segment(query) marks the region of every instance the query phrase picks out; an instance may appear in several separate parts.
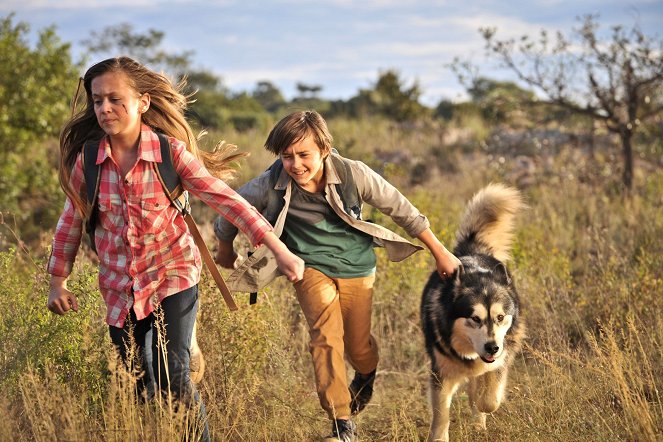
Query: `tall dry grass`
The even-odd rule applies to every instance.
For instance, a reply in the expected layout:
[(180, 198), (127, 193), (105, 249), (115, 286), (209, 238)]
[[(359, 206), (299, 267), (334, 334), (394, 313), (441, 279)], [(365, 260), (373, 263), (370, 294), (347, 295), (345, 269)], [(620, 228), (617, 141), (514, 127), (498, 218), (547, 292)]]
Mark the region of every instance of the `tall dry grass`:
[[(529, 337), (511, 372), (505, 404), (488, 419), (486, 432), (473, 428), (466, 394), (461, 390), (452, 403), (452, 440), (573, 441), (654, 441), (663, 439), (663, 320), (660, 313), (663, 309), (663, 173), (660, 169), (638, 177), (631, 199), (623, 199), (618, 192), (619, 177), (610, 154), (589, 156), (571, 148), (533, 158), (536, 168), (521, 187), (530, 208), (519, 217), (511, 267), (522, 298)], [(167, 403), (140, 403), (135, 400), (131, 374), (115, 369), (92, 264), (80, 258), (70, 284), (79, 296), (80, 312), (57, 318), (46, 311), (47, 277), (43, 272), (48, 243), (30, 252), (33, 266), (20, 249), (0, 253), (0, 440), (187, 440), (184, 412), (175, 413)], [(292, 289), (286, 281), (277, 281), (260, 294), (258, 305), (248, 307), (248, 295), (237, 294), (240, 311), (229, 313), (206, 274), (201, 283), (200, 344), (207, 361), (207, 372), (199, 388), (206, 406), (214, 441), (317, 441), (329, 432), (329, 424), (318, 406), (308, 348), (308, 333)], [(379, 343), (381, 358), (373, 401), (357, 419), (361, 441), (418, 441), (426, 439), (429, 421), (426, 388), (429, 368), (419, 327), (419, 299), (423, 285), (434, 265), (430, 256), (420, 252), (402, 263), (389, 263), (378, 250), (378, 274), (374, 298), (373, 331)], [(382, 131), (356, 122), (339, 122), (331, 129), (341, 144), (386, 174), (430, 218), (434, 231), (448, 245), (452, 245), (460, 214), (471, 195), (488, 182), (522, 183), (514, 178), (515, 155), (467, 150), (467, 146), (442, 146), (440, 133), (389, 128)], [(262, 153), (260, 134), (236, 134), (225, 138), (253, 151), (255, 163), (248, 163), (247, 177), (256, 173), (272, 161)], [(379, 146), (383, 152), (408, 151), (410, 156), (390, 164), (375, 152)], [(370, 210), (367, 217), (393, 227), (390, 219)], [(199, 218), (211, 220), (214, 215), (197, 207)], [(423, 170), (423, 180), (411, 181), (413, 170)], [(418, 158), (431, 159), (427, 168), (419, 169)]]

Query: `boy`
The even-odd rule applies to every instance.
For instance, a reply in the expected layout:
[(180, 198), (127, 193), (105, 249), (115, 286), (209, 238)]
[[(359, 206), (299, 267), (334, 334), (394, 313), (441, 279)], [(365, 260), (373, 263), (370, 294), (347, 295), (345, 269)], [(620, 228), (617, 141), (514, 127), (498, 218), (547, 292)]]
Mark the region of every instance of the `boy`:
[[(275, 227), (275, 231), (293, 253), (304, 260), (306, 268), (302, 279), (294, 284), (298, 300), (308, 324), (317, 389), (321, 405), (333, 422), (331, 440), (355, 441), (356, 427), (350, 416), (362, 411), (371, 398), (378, 359), (377, 344), (370, 332), (372, 295), (376, 264), (374, 245), (384, 246), (391, 261), (401, 261), (422, 248), (381, 226), (361, 220), (361, 206), (365, 202), (388, 215), (411, 236), (420, 239), (435, 257), (437, 270), (443, 278), (452, 274), (461, 262), (445, 248), (430, 230), (428, 220), (394, 187), (363, 163), (344, 158), (332, 151), (332, 137), (323, 118), (316, 111), (302, 111), (286, 116), (271, 130), (264, 147), (280, 158), (271, 168), (239, 189), (239, 193), (261, 212)], [(263, 287), (279, 274), (266, 248), (259, 248), (227, 279), (232, 290), (254, 292)], [(237, 257), (232, 244), (238, 230), (221, 217), (215, 223), (215, 233), (220, 242), (216, 261), (224, 267), (233, 268)], [(355, 377), (348, 387), (344, 355), (355, 371)]]

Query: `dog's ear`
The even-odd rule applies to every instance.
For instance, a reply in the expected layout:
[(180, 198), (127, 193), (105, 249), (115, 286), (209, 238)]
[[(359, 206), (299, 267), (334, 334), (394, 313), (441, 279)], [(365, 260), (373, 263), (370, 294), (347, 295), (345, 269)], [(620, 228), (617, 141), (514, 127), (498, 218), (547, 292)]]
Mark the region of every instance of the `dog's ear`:
[(512, 280), (506, 267), (502, 262), (499, 262), (493, 270), (494, 273), (500, 283), (507, 286), (511, 284)]

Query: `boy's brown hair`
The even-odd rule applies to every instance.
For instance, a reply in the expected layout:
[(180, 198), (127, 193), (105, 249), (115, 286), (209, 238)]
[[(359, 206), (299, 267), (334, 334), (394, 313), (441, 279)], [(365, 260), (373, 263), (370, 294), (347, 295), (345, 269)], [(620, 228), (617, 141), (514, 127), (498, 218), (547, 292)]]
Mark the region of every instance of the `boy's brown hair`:
[(326, 123), (323, 117), (315, 111), (310, 110), (293, 113), (285, 117), (276, 124), (269, 134), (265, 144), (266, 149), (278, 156), (286, 149), (290, 146), (300, 141), (310, 135), (316, 144), (320, 148), (322, 156), (326, 156), (331, 151), (333, 139), (329, 131)]

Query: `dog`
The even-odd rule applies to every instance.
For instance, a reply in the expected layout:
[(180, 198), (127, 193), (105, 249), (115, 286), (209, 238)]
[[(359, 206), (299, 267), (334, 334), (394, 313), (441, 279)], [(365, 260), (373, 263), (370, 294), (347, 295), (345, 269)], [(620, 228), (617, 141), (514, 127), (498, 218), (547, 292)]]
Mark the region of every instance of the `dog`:
[(468, 393), (473, 415), (479, 428), (486, 429), (486, 414), (496, 411), (503, 400), (509, 367), (520, 348), (525, 335), (525, 325), (520, 314), (520, 301), (512, 277), (505, 264), (510, 258), (515, 214), (525, 207), (521, 194), (515, 189), (498, 184), (491, 184), (479, 191), (468, 204), (456, 236), (456, 245), (453, 251), (462, 263), (449, 278), (443, 279), (434, 271), (423, 290), (421, 305), (421, 324), (427, 352), (432, 363), (429, 388), (432, 413), (429, 441), (449, 441), (449, 411), (453, 395), (462, 384), (469, 381)]

